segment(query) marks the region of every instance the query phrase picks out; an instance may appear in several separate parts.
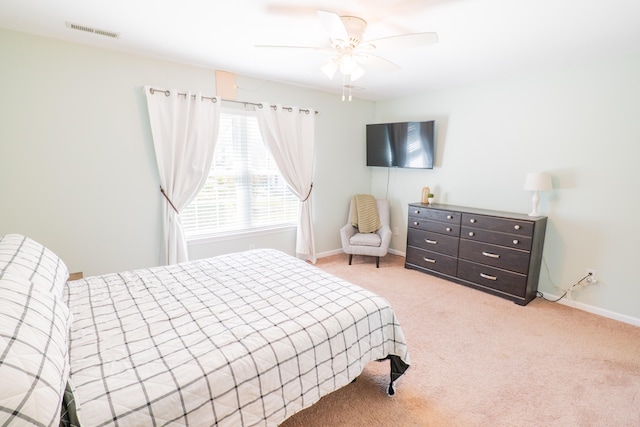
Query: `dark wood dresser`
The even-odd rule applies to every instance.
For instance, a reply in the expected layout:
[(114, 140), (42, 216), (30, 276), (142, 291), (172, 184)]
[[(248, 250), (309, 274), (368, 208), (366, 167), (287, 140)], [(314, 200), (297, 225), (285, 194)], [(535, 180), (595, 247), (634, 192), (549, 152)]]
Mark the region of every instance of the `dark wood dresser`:
[(525, 305), (536, 297), (547, 219), (546, 217), (530, 217), (525, 214), (511, 213), (449, 205), (410, 203), (408, 211), (408, 229), (405, 267), (418, 270), (509, 299), (520, 305)]

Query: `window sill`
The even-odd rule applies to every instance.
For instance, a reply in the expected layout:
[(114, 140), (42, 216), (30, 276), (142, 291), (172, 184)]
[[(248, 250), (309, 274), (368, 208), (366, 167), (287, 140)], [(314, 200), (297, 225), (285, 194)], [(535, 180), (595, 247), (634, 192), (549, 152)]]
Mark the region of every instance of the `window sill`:
[(222, 233), (199, 234), (195, 235), (187, 235), (186, 239), (188, 243), (193, 245), (232, 240), (241, 239), (254, 236), (275, 234), (294, 231), (298, 228), (294, 225), (284, 226), (276, 227), (247, 230), (233, 231)]

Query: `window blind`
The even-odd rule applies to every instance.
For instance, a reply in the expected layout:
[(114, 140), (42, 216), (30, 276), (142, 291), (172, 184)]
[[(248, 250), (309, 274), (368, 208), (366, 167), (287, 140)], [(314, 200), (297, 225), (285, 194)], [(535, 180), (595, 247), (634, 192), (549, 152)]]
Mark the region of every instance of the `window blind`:
[(206, 182), (198, 195), (180, 215), (187, 238), (205, 235), (225, 234), (279, 227), (295, 226), (297, 221), (298, 203), (297, 197), (290, 191), (285, 181), (263, 143), (256, 117), (252, 112), (225, 111), (221, 115), (220, 129), (211, 169)]

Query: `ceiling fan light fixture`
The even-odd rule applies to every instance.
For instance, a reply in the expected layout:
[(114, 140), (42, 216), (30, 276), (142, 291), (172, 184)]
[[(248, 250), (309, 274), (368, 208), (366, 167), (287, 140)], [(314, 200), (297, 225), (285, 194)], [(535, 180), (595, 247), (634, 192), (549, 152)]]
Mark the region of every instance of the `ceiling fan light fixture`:
[(336, 62), (335, 58), (332, 58), (326, 62), (325, 63), (321, 68), (322, 72), (331, 80), (332, 80), (335, 74), (338, 69), (339, 68), (337, 63)]
[(339, 68), (342, 74), (347, 75), (351, 75), (359, 66), (355, 59), (354, 59), (353, 55), (349, 54), (344, 54), (340, 60), (340, 64)]

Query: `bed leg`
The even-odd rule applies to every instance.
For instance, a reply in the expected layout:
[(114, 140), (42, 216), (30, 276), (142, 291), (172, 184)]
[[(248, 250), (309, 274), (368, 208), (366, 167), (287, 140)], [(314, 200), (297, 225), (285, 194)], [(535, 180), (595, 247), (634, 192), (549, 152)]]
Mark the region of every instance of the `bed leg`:
[(391, 373), (390, 378), (391, 380), (387, 391), (390, 396), (395, 395), (394, 383), (399, 377), (403, 375), (405, 371), (409, 368), (409, 365), (404, 362), (401, 358), (395, 355), (390, 355), (385, 358), (390, 360), (390, 367)]
[(349, 265), (353, 264), (352, 263), (353, 254), (350, 254), (349, 257)]
[(395, 393), (394, 386), (393, 388), (393, 383), (390, 383), (388, 389), (388, 391), (387, 391), (390, 396), (393, 396)]
[(379, 263), (380, 257), (378, 257), (380, 256), (376, 257), (376, 268), (379, 268)]

